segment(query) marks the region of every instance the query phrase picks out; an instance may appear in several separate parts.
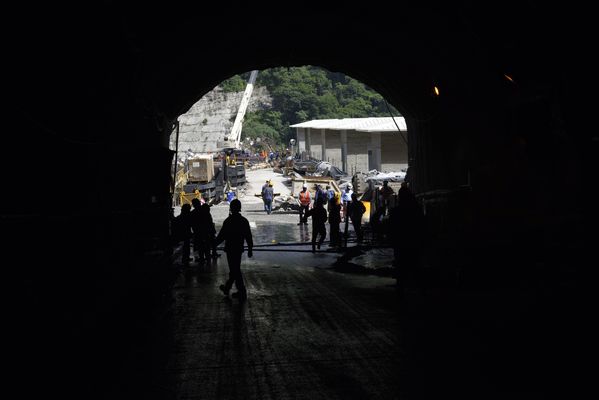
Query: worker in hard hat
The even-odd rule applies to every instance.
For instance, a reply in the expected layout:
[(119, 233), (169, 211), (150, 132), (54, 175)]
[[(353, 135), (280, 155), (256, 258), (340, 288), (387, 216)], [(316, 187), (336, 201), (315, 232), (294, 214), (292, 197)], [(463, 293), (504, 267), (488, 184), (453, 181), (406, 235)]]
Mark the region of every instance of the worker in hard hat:
[(349, 203), (351, 203), (352, 199), (353, 189), (351, 184), (348, 184), (343, 192), (341, 196), (341, 204), (342, 222), (344, 222), (347, 217), (347, 208)]
[(309, 210), (311, 203), (311, 195), (307, 188), (307, 184), (304, 183), (298, 197), (300, 205), (300, 211), (299, 209), (300, 219), (298, 225), (307, 224), (307, 216), (304, 214)]

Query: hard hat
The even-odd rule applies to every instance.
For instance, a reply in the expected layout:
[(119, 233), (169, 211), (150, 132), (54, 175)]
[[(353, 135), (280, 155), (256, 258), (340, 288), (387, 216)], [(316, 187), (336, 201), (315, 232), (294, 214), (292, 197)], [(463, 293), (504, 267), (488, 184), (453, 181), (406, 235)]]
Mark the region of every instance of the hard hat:
[(307, 184), (304, 183), (302, 187), (305, 188), (307, 188)]
[(347, 187), (347, 188), (352, 189), (352, 184), (348, 184)]

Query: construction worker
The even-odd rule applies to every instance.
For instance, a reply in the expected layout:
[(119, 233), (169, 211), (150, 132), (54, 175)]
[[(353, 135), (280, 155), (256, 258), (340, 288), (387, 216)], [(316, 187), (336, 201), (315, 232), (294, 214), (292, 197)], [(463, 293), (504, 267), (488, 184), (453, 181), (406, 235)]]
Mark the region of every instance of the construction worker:
[(353, 227), (357, 237), (358, 243), (362, 243), (363, 237), (361, 226), (361, 222), (363, 214), (367, 211), (363, 203), (359, 201), (356, 194), (353, 192), (351, 196), (352, 200), (347, 207), (347, 212), (352, 222)]
[(270, 180), (266, 180), (266, 183), (262, 186), (261, 191), (261, 195), (264, 205), (264, 210), (267, 211), (265, 197), (264, 193), (266, 188), (268, 188)]
[(234, 283), (238, 291), (231, 296), (239, 298), (241, 302), (247, 300), (247, 292), (241, 270), (241, 257), (244, 251), (244, 240), (247, 244), (247, 254), (250, 259), (253, 254), (253, 243), (251, 231), (248, 220), (240, 214), (241, 208), (241, 203), (237, 198), (230, 202), (230, 215), (225, 220), (216, 240), (217, 245), (224, 241), (227, 260), (229, 268), (229, 277), (225, 284), (218, 286), (226, 297)]
[(272, 210), (272, 202), (274, 198), (274, 192), (273, 188), (272, 183), (269, 182), (269, 184), (264, 190), (263, 194), (263, 198), (265, 205), (265, 209), (267, 213), (267, 214), (271, 214)]
[(326, 188), (327, 202), (334, 198), (336, 193), (334, 189), (329, 185), (327, 183)]
[(348, 203), (349, 205), (352, 201), (352, 196), (353, 192), (351, 183), (350, 185), (349, 183), (346, 187), (345, 191), (343, 192), (341, 196), (342, 214), (342, 222), (344, 222), (347, 218), (347, 211)]
[[(306, 217), (311, 216), (312, 218), (312, 252), (315, 252), (316, 248), (320, 249), (321, 245), (326, 237), (326, 228), (325, 224), (327, 220), (327, 213), (324, 207), (323, 198), (318, 198), (315, 202), (315, 204), (313, 208), (305, 213)], [(317, 237), (319, 238), (317, 243)]]
[(182, 251), (182, 263), (184, 266), (188, 266), (190, 261), (190, 253), (191, 247), (190, 245), (192, 236), (191, 223), (191, 206), (188, 202), (181, 206), (181, 212), (178, 216), (174, 218), (172, 226), (173, 226), (172, 233), (173, 239), (173, 243), (177, 244), (182, 241), (183, 242)]
[(339, 200), (340, 198), (338, 193), (335, 193), (333, 197), (328, 201), (329, 214), (328, 218), (330, 227), (330, 247), (337, 247), (341, 245), (340, 226), (341, 219), (340, 214), (340, 204)]
[(387, 214), (389, 209), (391, 198), (393, 197), (394, 193), (393, 189), (388, 186), (388, 181), (384, 180), (383, 185), (379, 190), (379, 203), (382, 210), (381, 212), (383, 216)]
[(309, 210), (311, 203), (311, 195), (307, 188), (307, 184), (303, 183), (302, 190), (298, 195), (300, 206), (300, 211), (299, 209), (300, 216), (300, 220), (298, 224), (299, 225), (303, 224), (307, 224), (307, 216), (304, 214)]
[(319, 200), (319, 198), (322, 202), (322, 204), (326, 204), (327, 202), (327, 195), (325, 191), (322, 188), (320, 184), (316, 184), (315, 198), (314, 200), (315, 202)]

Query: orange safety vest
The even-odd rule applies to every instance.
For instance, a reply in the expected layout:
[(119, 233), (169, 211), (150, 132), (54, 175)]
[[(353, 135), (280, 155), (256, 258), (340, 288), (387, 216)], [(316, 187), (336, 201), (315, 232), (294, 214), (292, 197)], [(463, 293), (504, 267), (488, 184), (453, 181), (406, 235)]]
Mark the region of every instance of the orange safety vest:
[(309, 205), (310, 203), (310, 195), (309, 191), (306, 190), (305, 192), (300, 192), (299, 195), (300, 204), (303, 205)]

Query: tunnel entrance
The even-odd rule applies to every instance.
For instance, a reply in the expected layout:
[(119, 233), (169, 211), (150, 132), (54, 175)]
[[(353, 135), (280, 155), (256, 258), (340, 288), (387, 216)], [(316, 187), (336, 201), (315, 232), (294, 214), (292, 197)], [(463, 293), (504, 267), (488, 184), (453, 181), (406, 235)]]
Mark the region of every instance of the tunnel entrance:
[[(8, 271), (15, 274), (15, 365), (17, 389), (35, 399), (52, 391), (93, 399), (112, 381), (115, 397), (195, 397), (270, 398), (291, 397), (332, 398), (394, 396), (439, 398), (430, 392), (463, 395), (464, 388), (493, 397), (507, 393), (542, 398), (555, 392), (549, 381), (568, 392), (580, 382), (578, 354), (583, 354), (581, 305), (575, 283), (589, 249), (597, 214), (596, 190), (589, 189), (598, 160), (596, 134), (584, 124), (590, 115), (583, 94), (587, 89), (577, 30), (562, 30), (572, 12), (530, 2), (513, 7), (496, 7), (492, 15), (473, 3), (442, 8), (421, 2), (403, 7), (401, 16), (373, 3), (359, 9), (337, 8), (319, 22), (300, 12), (272, 18), (271, 9), (254, 3), (251, 12), (233, 12), (225, 3), (211, 16), (202, 6), (185, 13), (174, 4), (154, 9), (107, 1), (72, 19), (72, 9), (35, 14), (26, 9), (15, 36), (15, 56), (10, 64), (12, 116), (8, 121), (5, 164), (6, 187), (18, 189), (2, 198)], [(188, 284), (175, 283), (175, 306), (165, 329), (151, 331), (172, 357), (159, 375), (153, 366), (164, 366), (164, 354), (135, 350), (153, 348), (147, 329), (153, 306), (166, 302), (174, 274), (165, 261), (172, 199), (171, 185), (173, 153), (168, 146), (174, 120), (204, 94), (234, 73), (277, 66), (321, 65), (331, 71), (343, 71), (372, 87), (400, 109), (409, 129), (411, 180), (442, 238), (433, 261), (442, 266), (469, 253), (466, 265), (456, 265), (461, 285), (448, 298), (443, 291), (412, 294), (402, 306), (393, 288), (381, 285), (376, 276), (359, 277), (297, 265), (310, 257), (289, 260), (282, 251), (276, 263), (288, 263), (293, 275), (282, 274), (283, 267), (251, 271), (255, 301), (246, 310), (222, 302), (215, 278), (225, 278), (226, 270), (194, 276)], [(134, 189), (122, 175), (129, 173), (122, 161), (142, 151), (152, 174), (137, 174)], [(231, 40), (223, 33), (223, 15), (236, 39), (248, 37), (248, 15), (252, 15), (251, 37), (265, 40)], [(349, 150), (341, 149), (342, 169), (349, 170)], [(178, 357), (181, 348), (192, 358)], [(31, 189), (36, 195), (18, 195)]]
[[(179, 117), (170, 140), (170, 149), (175, 152), (173, 215), (177, 218), (183, 204), (190, 204), (193, 197), (209, 204), (216, 234), (229, 214), (229, 203), (234, 198), (241, 199), (243, 215), (249, 220), (254, 238), (254, 247), (258, 254), (277, 253), (311, 253), (312, 227), (301, 222), (299, 195), (302, 184), (307, 183), (311, 199), (309, 209), (316, 205), (317, 185), (326, 194), (324, 206), (332, 222), (334, 212), (327, 203), (336, 195), (340, 207), (352, 191), (368, 211), (361, 220), (366, 230), (366, 243), (379, 249), (367, 254), (356, 248), (352, 256), (337, 260), (345, 248), (356, 245), (356, 231), (349, 219), (346, 227), (342, 212), (336, 211), (338, 221), (334, 230), (341, 234), (331, 236), (333, 224), (325, 223), (325, 240), (317, 244), (316, 252), (328, 254), (327, 260), (306, 260), (306, 264), (328, 267), (335, 263), (336, 271), (350, 271), (392, 276), (392, 250), (388, 244), (378, 243), (369, 225), (372, 215), (379, 223), (379, 231), (389, 210), (383, 210), (380, 191), (386, 179), (390, 193), (388, 202), (394, 202), (396, 193), (405, 179), (408, 166), (407, 126), (401, 114), (380, 95), (360, 82), (343, 74), (312, 66), (286, 68), (281, 67), (237, 75), (222, 82)], [(273, 184), (273, 197), (268, 210), (263, 195), (265, 181)], [(191, 245), (194, 262), (203, 265), (205, 257), (199, 255)], [(239, 145), (235, 152), (222, 147), (226, 140)], [(224, 171), (236, 174), (233, 183), (224, 176)], [(349, 258), (360, 256), (360, 264), (348, 264)], [(382, 231), (375, 234), (382, 240)]]

